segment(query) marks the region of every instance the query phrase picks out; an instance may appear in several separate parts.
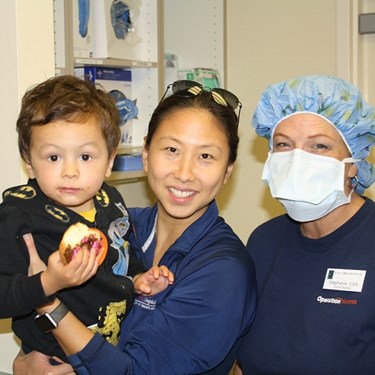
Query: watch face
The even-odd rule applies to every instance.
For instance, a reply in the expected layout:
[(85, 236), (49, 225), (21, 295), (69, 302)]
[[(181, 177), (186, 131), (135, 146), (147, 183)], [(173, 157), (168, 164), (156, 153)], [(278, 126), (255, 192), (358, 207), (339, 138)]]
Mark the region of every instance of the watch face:
[(58, 326), (51, 316), (47, 313), (36, 317), (35, 319), (35, 323), (40, 330), (45, 333), (49, 333), (52, 330)]

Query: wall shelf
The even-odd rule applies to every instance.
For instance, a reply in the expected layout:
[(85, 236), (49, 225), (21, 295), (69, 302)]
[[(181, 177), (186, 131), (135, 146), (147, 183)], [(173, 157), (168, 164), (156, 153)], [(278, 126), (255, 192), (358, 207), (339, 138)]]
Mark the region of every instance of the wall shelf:
[(137, 181), (142, 178), (144, 178), (148, 175), (142, 170), (138, 171), (119, 172), (117, 171), (112, 172), (110, 177), (106, 178), (106, 182), (113, 183), (117, 184), (130, 182)]
[(142, 151), (143, 147), (139, 146), (121, 145), (119, 145), (117, 152), (118, 155), (127, 154), (131, 155), (132, 154), (138, 154), (142, 153)]
[(143, 68), (157, 68), (159, 63), (155, 62), (139, 61), (132, 60), (122, 59), (100, 58), (102, 59), (94, 58), (74, 58), (74, 67), (95, 66), (102, 66), (118, 68), (138, 68), (136, 67)]

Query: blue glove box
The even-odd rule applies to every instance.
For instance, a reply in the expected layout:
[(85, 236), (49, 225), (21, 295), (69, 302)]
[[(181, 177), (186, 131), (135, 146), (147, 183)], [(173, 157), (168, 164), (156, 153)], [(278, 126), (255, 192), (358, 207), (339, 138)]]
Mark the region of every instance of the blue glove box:
[(143, 170), (143, 166), (142, 157), (141, 155), (117, 155), (115, 158), (114, 164), (112, 170), (115, 171), (132, 171)]

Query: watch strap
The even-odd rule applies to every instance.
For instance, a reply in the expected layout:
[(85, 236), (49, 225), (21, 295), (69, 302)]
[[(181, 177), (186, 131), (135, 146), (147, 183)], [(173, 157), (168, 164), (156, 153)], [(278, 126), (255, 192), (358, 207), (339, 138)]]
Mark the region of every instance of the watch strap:
[(49, 314), (54, 320), (57, 323), (59, 323), (65, 316), (69, 311), (68, 307), (62, 302), (60, 302), (60, 304), (51, 312)]

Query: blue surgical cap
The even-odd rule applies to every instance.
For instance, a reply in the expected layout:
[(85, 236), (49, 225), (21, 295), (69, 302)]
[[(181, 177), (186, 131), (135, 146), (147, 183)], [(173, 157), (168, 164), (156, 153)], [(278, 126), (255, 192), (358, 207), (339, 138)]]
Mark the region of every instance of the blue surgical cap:
[(359, 89), (346, 81), (333, 76), (312, 75), (293, 79), (269, 86), (262, 95), (253, 117), (252, 124), (256, 130), (257, 134), (268, 139), (270, 148), (272, 148), (272, 136), (275, 126), (285, 117), (297, 112), (308, 112), (317, 114), (323, 117), (333, 124), (349, 145), (353, 158), (361, 160), (356, 162), (358, 183), (356, 190), (360, 194), (375, 181), (375, 167), (364, 159), (369, 155), (370, 149), (375, 143), (375, 109), (363, 100)]

